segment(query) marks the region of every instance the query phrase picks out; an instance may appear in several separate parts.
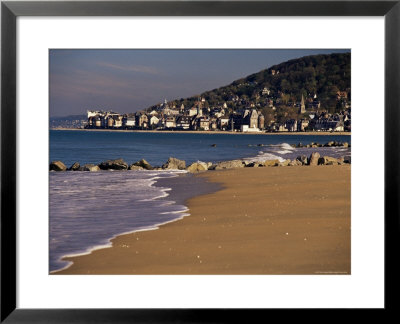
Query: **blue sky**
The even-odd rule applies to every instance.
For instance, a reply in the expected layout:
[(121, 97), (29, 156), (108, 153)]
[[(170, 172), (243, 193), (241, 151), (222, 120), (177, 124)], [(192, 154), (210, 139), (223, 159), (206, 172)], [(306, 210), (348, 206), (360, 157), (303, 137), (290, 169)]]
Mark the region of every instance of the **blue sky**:
[(165, 99), (170, 100), (184, 98), (226, 85), (235, 80), (282, 62), (303, 56), (348, 51), (343, 49), (283, 50), (239, 50), (233, 49), (211, 50), (168, 50), (106, 49), (102, 50), (54, 49), (49, 51), (50, 65), (49, 77), (50, 89), (50, 117), (78, 114), (85, 114), (88, 109), (112, 110), (121, 113), (135, 112), (161, 102)]

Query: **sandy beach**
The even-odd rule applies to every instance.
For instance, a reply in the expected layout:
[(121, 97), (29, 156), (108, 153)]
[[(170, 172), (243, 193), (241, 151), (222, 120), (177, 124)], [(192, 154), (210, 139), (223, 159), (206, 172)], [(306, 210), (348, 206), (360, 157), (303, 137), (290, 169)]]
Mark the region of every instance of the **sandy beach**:
[(221, 184), (225, 188), (215, 193), (208, 194), (189, 199), (187, 203), (191, 215), (177, 221), (160, 226), (157, 230), (138, 232), (119, 236), (112, 240), (112, 247), (94, 251), (90, 254), (66, 259), (73, 261), (72, 266), (55, 274), (350, 274), (351, 269), (350, 262), (350, 165), (338, 166), (245, 168), (220, 171), (209, 171), (196, 175)]

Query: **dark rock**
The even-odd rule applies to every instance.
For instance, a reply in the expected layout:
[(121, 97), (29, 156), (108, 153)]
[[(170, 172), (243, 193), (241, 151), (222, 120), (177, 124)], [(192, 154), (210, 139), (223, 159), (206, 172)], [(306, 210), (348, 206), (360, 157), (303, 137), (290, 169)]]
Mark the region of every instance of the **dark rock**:
[(90, 164), (85, 164), (82, 169), (82, 171), (86, 171), (95, 172), (100, 170), (100, 169), (98, 165)]
[(326, 156), (319, 158), (318, 163), (320, 165), (338, 165), (339, 163), (338, 159), (332, 157)]
[(213, 147), (214, 147), (218, 146), (215, 144), (210, 145)]
[(63, 162), (59, 161), (52, 161), (50, 164), (50, 168), (49, 166), (50, 171), (66, 171), (67, 169), (67, 168)]
[(351, 156), (345, 156), (344, 159), (344, 163), (349, 164), (351, 164)]
[(217, 165), (218, 164), (213, 164), (209, 166), (208, 165), (208, 170), (215, 170), (215, 169)]
[(256, 161), (251, 162), (245, 163), (245, 167), (265, 167), (264, 162)]
[(303, 166), (304, 165), (307, 165), (308, 163), (308, 158), (306, 156), (302, 155), (303, 156), (299, 156), (295, 159), (301, 162)]
[(81, 168), (79, 163), (77, 162), (75, 162), (71, 167), (66, 170), (71, 171), (80, 171)]
[(138, 161), (131, 165), (131, 167), (133, 166), (137, 166), (147, 170), (151, 170), (155, 169), (144, 159), (140, 159), (142, 160)]
[(127, 170), (128, 168), (128, 164), (122, 159), (118, 159), (114, 160), (108, 160), (99, 164), (99, 168), (103, 170), (111, 170), (109, 169), (116, 170)]
[(311, 153), (311, 154), (309, 158), (309, 165), (314, 166), (318, 165), (319, 157), (320, 159), (320, 154), (318, 152), (315, 152)]
[(177, 158), (170, 157), (167, 162), (163, 165), (162, 166), (163, 169), (174, 169), (185, 170), (186, 166), (186, 165), (185, 161), (177, 159)]

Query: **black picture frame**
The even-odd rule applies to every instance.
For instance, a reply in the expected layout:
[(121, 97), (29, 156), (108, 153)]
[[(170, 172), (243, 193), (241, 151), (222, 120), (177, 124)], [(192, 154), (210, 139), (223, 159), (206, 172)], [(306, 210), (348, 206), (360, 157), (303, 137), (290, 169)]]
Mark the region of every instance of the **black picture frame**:
[(399, 286), (398, 275), (394, 260), (398, 255), (400, 220), (399, 222), (400, 209), (399, 181), (400, 71), (400, 1), (316, 1), (128, 1), (123, 2), (101, 1), (82, 2), (70, 1), (2, 1), (1, 6), (1, 297), (1, 322), (10, 323), (133, 323), (153, 322), (157, 323), (182, 322), (198, 323), (203, 322), (237, 322), (242, 315), (253, 318), (263, 314), (265, 310), (215, 309), (211, 310), (177, 309), (20, 309), (16, 307), (17, 294), (16, 287), (16, 150), (16, 20), (18, 16), (384, 16), (385, 20), (385, 126), (385, 150), (385, 306), (384, 311), (395, 311), (397, 306), (395, 295)]

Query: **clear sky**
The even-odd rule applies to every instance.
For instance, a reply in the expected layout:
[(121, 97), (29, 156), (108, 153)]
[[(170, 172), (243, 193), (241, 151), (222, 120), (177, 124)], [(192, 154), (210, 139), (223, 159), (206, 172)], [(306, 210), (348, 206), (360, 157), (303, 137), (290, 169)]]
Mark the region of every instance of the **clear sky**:
[(229, 84), (233, 81), (274, 65), (291, 59), (309, 55), (350, 51), (341, 49), (285, 50), (238, 50), (234, 49), (212, 50), (139, 50), (135, 49), (124, 50), (105, 49), (103, 50), (58, 49), (49, 51), (50, 61), (50, 117), (80, 114), (86, 114), (86, 110), (111, 110), (121, 113), (135, 112), (161, 102), (165, 99), (170, 100), (188, 97)]

